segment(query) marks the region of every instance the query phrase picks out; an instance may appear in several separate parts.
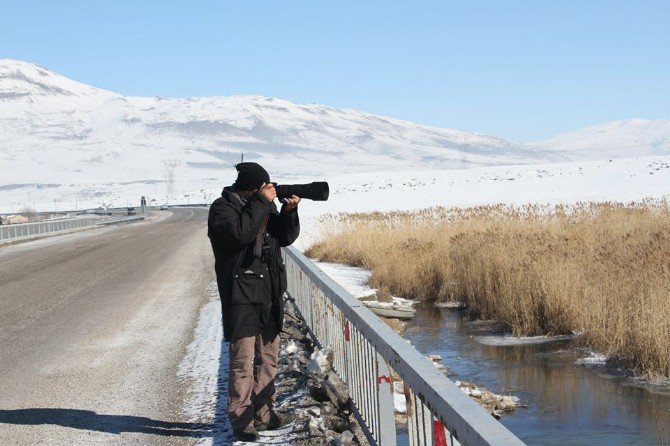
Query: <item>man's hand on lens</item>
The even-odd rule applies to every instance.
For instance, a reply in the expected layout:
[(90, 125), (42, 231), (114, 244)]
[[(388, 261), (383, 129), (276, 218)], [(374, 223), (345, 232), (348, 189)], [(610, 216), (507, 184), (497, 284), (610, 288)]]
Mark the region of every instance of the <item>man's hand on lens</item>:
[(282, 211), (286, 212), (290, 212), (297, 208), (298, 204), (301, 200), (299, 196), (294, 195), (293, 194), (290, 198), (286, 198), (283, 206)]
[(273, 202), (276, 197), (276, 192), (275, 187), (273, 183), (263, 183), (263, 184), (259, 190), (258, 193), (264, 197), (270, 202)]

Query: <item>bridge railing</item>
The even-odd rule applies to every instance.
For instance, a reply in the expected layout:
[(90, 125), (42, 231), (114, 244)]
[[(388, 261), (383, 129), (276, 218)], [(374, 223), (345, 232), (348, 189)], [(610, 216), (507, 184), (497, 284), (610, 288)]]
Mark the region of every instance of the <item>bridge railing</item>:
[(475, 445), (520, 446), (525, 444), (460, 390), (455, 384), (435, 368), (433, 364), (342, 287), (324, 273), (310, 260), (294, 248), (285, 248), (284, 253), (288, 282), (288, 292), (307, 324), (316, 343), (323, 347), (330, 346), (334, 353), (334, 371), (348, 385), (355, 413), (370, 443), (379, 446), (396, 446), (396, 424), (393, 389), (394, 375), (402, 379), (407, 415), (407, 428), (410, 446), (438, 446)]

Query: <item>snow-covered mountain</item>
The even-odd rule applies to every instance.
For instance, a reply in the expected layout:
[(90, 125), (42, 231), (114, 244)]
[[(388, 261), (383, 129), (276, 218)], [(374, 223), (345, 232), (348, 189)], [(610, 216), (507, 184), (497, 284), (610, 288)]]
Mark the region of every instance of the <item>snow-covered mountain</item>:
[(572, 158), (596, 159), (670, 155), (670, 119), (651, 120), (641, 119), (632, 119), (609, 122), (560, 134), (550, 139), (531, 143), (532, 146), (543, 147), (561, 152)]
[(208, 97), (179, 99), (156, 97), (129, 97), (81, 84), (33, 64), (2, 58), (0, 65), (0, 203), (66, 200), (71, 201), (118, 201), (142, 191), (145, 195), (165, 197), (168, 165), (174, 165), (175, 194), (180, 196), (231, 182), (235, 175), (234, 166), (243, 151), (245, 159), (260, 162), (279, 180), (303, 178), (325, 179), (331, 174), (537, 163), (564, 159), (561, 155), (486, 135), (431, 127), (354, 110), (339, 110), (317, 104), (298, 104), (282, 99), (254, 96)]

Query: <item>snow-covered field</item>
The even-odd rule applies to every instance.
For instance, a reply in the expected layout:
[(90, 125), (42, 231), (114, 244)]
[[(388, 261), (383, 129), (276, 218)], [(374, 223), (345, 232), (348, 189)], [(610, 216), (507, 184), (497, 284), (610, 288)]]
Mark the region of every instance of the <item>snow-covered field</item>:
[(498, 203), (520, 205), (529, 203), (544, 204), (574, 203), (582, 201), (617, 201), (626, 202), (648, 198), (670, 197), (670, 156), (651, 157), (588, 161), (539, 165), (483, 167), (459, 170), (433, 170), (339, 175), (328, 177), (331, 193), (328, 202), (305, 202), (301, 205), (302, 233), (297, 243), (300, 248), (305, 249), (318, 238), (323, 229), (319, 223), (319, 216), (329, 213), (404, 210), (420, 209), (434, 206), (459, 207)]

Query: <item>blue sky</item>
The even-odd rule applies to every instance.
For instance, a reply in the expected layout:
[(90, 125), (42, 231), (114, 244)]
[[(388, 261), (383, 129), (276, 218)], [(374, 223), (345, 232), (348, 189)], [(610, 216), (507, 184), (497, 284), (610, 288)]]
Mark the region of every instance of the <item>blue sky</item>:
[(491, 134), (520, 141), (546, 138), (560, 132), (615, 119), (640, 118), (670, 118), (670, 1), (552, 0), (375, 1), (186, 1), (0, 1), (0, 56), (34, 62), (79, 81), (129, 95), (180, 97), (243, 94), (256, 94), (281, 97), (298, 102), (316, 102), (339, 108), (355, 108), (430, 125)]

